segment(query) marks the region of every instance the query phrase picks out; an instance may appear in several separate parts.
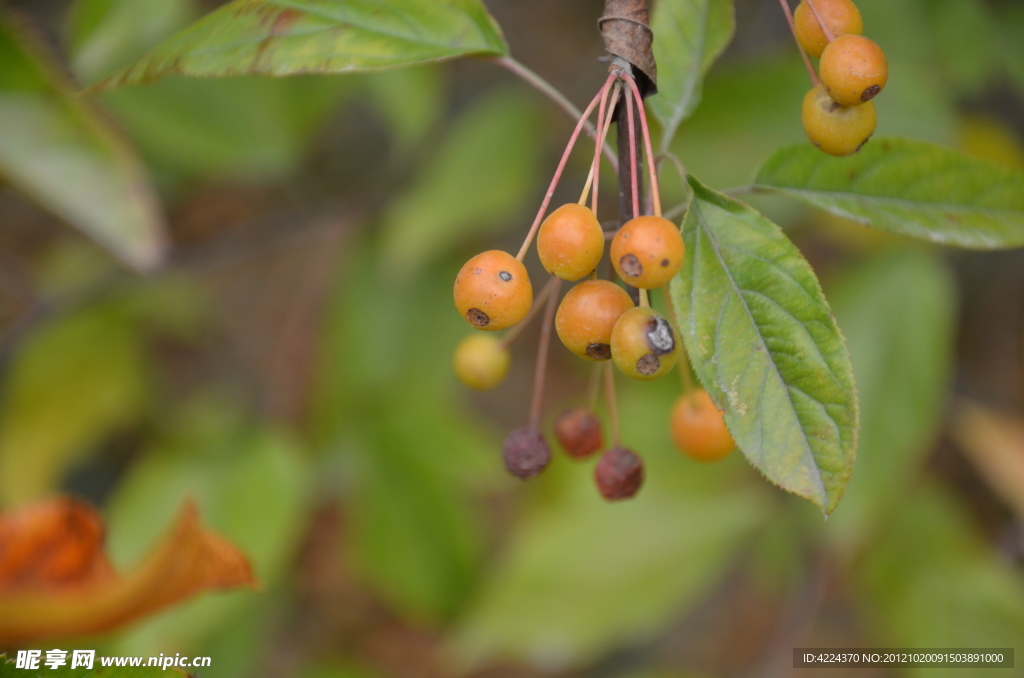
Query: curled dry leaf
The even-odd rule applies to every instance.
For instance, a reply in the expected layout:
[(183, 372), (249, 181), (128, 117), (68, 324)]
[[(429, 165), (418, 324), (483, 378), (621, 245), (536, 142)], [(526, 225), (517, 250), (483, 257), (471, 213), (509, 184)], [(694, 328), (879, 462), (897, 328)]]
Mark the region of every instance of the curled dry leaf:
[(247, 558), (226, 540), (202, 528), (195, 504), (187, 501), (169, 533), (135, 569), (123, 576), (115, 573), (102, 550), (104, 530), (100, 516), (90, 506), (62, 497), (0, 516), (0, 648), (23, 645), (49, 638), (62, 638), (107, 632), (207, 590), (257, 585)]
[(952, 426), (952, 434), (967, 458), (996, 494), (1015, 512), (1019, 519), (1024, 520), (1024, 421), (995, 413), (969, 401), (962, 401), (958, 404)]

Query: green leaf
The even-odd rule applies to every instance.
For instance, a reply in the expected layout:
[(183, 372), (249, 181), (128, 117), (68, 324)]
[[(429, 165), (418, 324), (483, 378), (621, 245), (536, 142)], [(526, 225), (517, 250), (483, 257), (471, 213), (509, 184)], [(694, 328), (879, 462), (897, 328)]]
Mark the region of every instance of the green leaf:
[(355, 80), (307, 76), (284, 79), (241, 77), (224, 80), (209, 80), (173, 77), (146, 88), (118, 90), (104, 93), (102, 100), (130, 131), (146, 158), (153, 166), (180, 178), (197, 178), (206, 180), (267, 181), (279, 180), (295, 172), (305, 158), (309, 139), (321, 123), (344, 97), (354, 91)]
[(140, 339), (132, 324), (103, 309), (93, 309), (45, 324), (28, 337), (7, 374), (0, 426), (0, 503), (14, 504), (35, 499), (53, 490), (69, 466), (78, 461), (106, 436), (137, 421), (144, 410), (148, 396), (147, 363)]
[(534, 108), (516, 93), (499, 92), (477, 103), (456, 120), (441, 140), (437, 150), (420, 170), (417, 179), (407, 192), (392, 203), (384, 218), (384, 258), (394, 276), (409, 280), (426, 264), (470, 235), (480, 236), (506, 226), (522, 209), (536, 183), (543, 140), (538, 134), (539, 122)]
[(150, 48), (187, 24), (195, 15), (195, 2), (191, 0), (77, 0), (72, 7), (68, 23), (68, 38), (72, 69), (84, 82), (93, 82), (118, 67), (126, 65), (139, 58)]
[(152, 269), (163, 257), (165, 239), (163, 218), (144, 167), (110, 125), (81, 98), (69, 95), (69, 86), (62, 79), (57, 68), (17, 25), (0, 17), (0, 129), (9, 131), (0, 135), (0, 171), (9, 183), (86, 234), (126, 263), (138, 269)]
[(656, 4), (651, 27), (656, 37), (653, 46), (659, 73), (658, 81), (659, 93), (649, 101), (651, 109), (663, 126), (662, 147), (667, 149), (679, 126), (695, 109), (700, 102), (703, 79), (709, 68), (730, 42), (735, 28), (733, 0), (661, 0)]
[[(164, 440), (132, 466), (116, 488), (108, 509), (109, 549), (112, 560), (121, 567), (139, 560), (187, 499), (196, 500), (204, 522), (241, 549), (251, 560), (255, 574), (264, 587), (271, 587), (283, 576), (301, 540), (307, 505), (309, 473), (302, 451), (291, 437), (275, 430), (246, 428), (244, 420), (231, 421), (237, 415), (218, 399), (204, 398), (185, 404), (193, 408), (175, 421), (170, 433), (177, 438)], [(244, 614), (256, 596), (251, 592), (232, 593), (200, 598), (166, 611), (120, 637), (110, 654), (138, 655), (165, 652), (168, 646), (196, 649), (198, 643)]]
[(1024, 245), (1024, 172), (967, 156), (961, 153), (925, 142), (896, 138), (872, 140), (857, 154), (844, 158), (831, 157), (806, 144), (783, 148), (762, 166), (755, 179), (755, 187), (781, 192), (838, 215), (891, 232), (945, 244), (978, 249), (997, 249)]
[[(928, 482), (922, 487), (905, 495), (897, 510), (889, 514), (881, 540), (864, 551), (865, 557), (858, 567), (854, 599), (866, 607), (859, 613), (871, 635), (866, 639), (874, 645), (898, 647), (1014, 647), (1024, 635), (1024, 578), (1010, 560), (997, 554), (974, 529), (969, 510), (940, 488)], [(936, 672), (920, 669), (909, 674), (915, 676), (933, 676)]]
[(880, 254), (861, 263), (829, 287), (829, 298), (849, 347), (858, 388), (861, 419), (856, 470), (844, 498), (843, 505), (830, 522), (829, 533), (856, 549), (862, 538), (872, 533), (904, 498), (906, 485), (910, 483), (938, 430), (942, 414), (947, 402), (952, 356), (955, 312), (955, 285), (951, 273), (937, 256), (925, 252), (904, 250)]
[(559, 469), (572, 476), (553, 500), (537, 506), (520, 521), (496, 566), (491, 571), (453, 640), (457, 651), (472, 666), (499, 659), (529, 661), (544, 671), (554, 673), (595, 661), (621, 645), (631, 646), (661, 633), (667, 622), (709, 593), (734, 553), (766, 515), (766, 505), (755, 492), (717, 487), (712, 491), (691, 488), (685, 492), (650, 482), (633, 501), (610, 506), (595, 491), (591, 474), (579, 468)]
[(151, 50), (142, 59), (97, 85), (101, 89), (152, 82), (173, 74), (208, 77), (254, 74), (281, 76), (305, 73), (346, 73), (417, 64), (470, 55), (503, 55), (508, 49), (500, 30), (479, 0), (381, 0), (354, 2), (331, 0), (234, 0)]
[(686, 264), (672, 284), (681, 333), (697, 374), (716, 403), (725, 411), (726, 422), (737, 444), (752, 464), (779, 487), (812, 501), (828, 514), (835, 508), (850, 477), (856, 453), (857, 408), (852, 369), (844, 342), (810, 266), (779, 228), (745, 204), (709, 189), (690, 177), (695, 195), (682, 227), (687, 250)]
[(459, 418), (443, 407), (422, 402), (423, 388), (378, 404), (371, 416), (375, 423), (364, 444), (355, 446), (358, 484), (353, 495), (353, 551), (364, 576), (406, 615), (419, 619), (442, 619), (451, 616), (460, 606), (474, 583), (484, 541), (477, 514), (450, 467), (461, 457), (476, 455), (485, 445), (469, 432), (461, 431)]

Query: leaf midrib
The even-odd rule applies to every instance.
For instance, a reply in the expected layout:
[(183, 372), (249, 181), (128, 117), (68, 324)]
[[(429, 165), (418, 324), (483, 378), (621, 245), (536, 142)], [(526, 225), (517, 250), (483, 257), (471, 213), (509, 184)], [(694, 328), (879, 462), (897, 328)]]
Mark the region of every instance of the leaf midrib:
[[(805, 447), (805, 453), (810, 457), (811, 465), (815, 472), (814, 476), (823, 495), (826, 507), (831, 499), (825, 486), (821, 471), (817, 464), (810, 442), (805, 433), (790, 392), (789, 385), (783, 377), (774, 359), (772, 351), (768, 347), (748, 305), (742, 294), (742, 290), (723, 259), (716, 240), (707, 226), (700, 205), (701, 200), (695, 197), (693, 207), (697, 209), (698, 222), (702, 231), (706, 234), (721, 268), (732, 287), (729, 294), (734, 294), (741, 304), (752, 326), (756, 329), (758, 340), (768, 358), (776, 377), (785, 388), (787, 399), (794, 417), (798, 423), (802, 440)], [(758, 418), (759, 424), (762, 418), (760, 408), (764, 398), (759, 398), (758, 402), (759, 414)], [(826, 413), (838, 430), (838, 424), (825, 409)], [(767, 376), (762, 385), (762, 393), (767, 380)], [(716, 329), (716, 341), (720, 334)]]

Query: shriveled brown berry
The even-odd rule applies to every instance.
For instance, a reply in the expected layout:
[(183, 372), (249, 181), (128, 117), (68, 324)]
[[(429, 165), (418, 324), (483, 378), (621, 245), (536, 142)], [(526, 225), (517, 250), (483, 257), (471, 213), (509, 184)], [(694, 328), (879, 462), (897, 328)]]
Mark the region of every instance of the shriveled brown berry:
[(599, 491), (606, 500), (613, 501), (631, 498), (639, 491), (644, 479), (643, 464), (641, 458), (630, 450), (617, 445), (603, 454), (595, 469), (595, 480)]
[[(815, 7), (830, 30), (834, 38), (849, 34), (860, 35), (863, 31), (863, 22), (860, 12), (852, 0), (814, 0)], [(797, 40), (811, 56), (820, 57), (829, 42), (820, 24), (809, 6), (805, 1), (800, 3), (794, 12), (794, 26)]]
[(475, 256), (464, 265), (457, 276), (454, 287), (454, 300), (456, 308), (465, 320), (475, 328), (490, 331), (505, 329), (519, 323), (530, 310), (533, 300), (533, 289), (524, 265), (505, 251), (491, 250)]
[(603, 229), (592, 211), (584, 205), (570, 203), (560, 207), (547, 216), (540, 227), (537, 237), (537, 252), (542, 264), (549, 273), (568, 281), (575, 281), (581, 279), (595, 269), (603, 254), (605, 242)]
[(603, 435), (600, 421), (589, 408), (580, 406), (569, 409), (563, 412), (556, 418), (554, 426), (556, 437), (566, 453), (575, 458), (584, 458), (599, 450), (603, 445)]
[(820, 73), (821, 83), (830, 97), (838, 103), (850, 107), (857, 107), (871, 100), (885, 88), (888, 76), (888, 65), (886, 57), (880, 46), (868, 38), (857, 35), (847, 35), (835, 39), (823, 52), (820, 63)]
[(559, 338), (568, 349), (578, 356), (591, 361), (607, 360), (611, 358), (611, 337), (614, 326), (623, 313), (634, 307), (633, 301), (623, 288), (607, 280), (588, 280), (575, 285), (563, 298), (556, 313), (555, 326)]
[(669, 282), (679, 270), (683, 262), (685, 247), (678, 227), (668, 219), (649, 215), (635, 218), (627, 222), (615, 234), (610, 249), (611, 260), (618, 275), (631, 286), (648, 289), (658, 288)]
[(503, 447), (503, 459), (507, 470), (513, 475), (522, 479), (528, 479), (536, 476), (541, 473), (551, 460), (551, 451), (543, 435), (535, 429), (525, 427), (511, 431), (506, 438)]

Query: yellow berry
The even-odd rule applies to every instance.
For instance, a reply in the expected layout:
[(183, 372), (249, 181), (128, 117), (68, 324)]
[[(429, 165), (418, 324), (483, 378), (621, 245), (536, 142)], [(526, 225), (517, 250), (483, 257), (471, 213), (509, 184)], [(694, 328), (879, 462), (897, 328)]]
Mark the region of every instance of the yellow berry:
[(510, 353), (500, 340), (491, 335), (473, 334), (462, 340), (456, 348), (453, 358), (454, 371), (461, 382), (468, 387), (479, 390), (486, 390), (494, 388), (504, 380), (510, 366)]
[(827, 94), (822, 86), (818, 85), (806, 94), (802, 108), (802, 120), (804, 131), (811, 142), (826, 153), (836, 156), (849, 155), (859, 150), (868, 140), (875, 130), (877, 122), (877, 113), (873, 102), (868, 102), (856, 107), (846, 107), (836, 102)]
[(640, 380), (651, 380), (659, 378), (671, 370), (677, 362), (680, 351), (678, 340), (671, 325), (665, 318), (649, 307), (637, 307), (622, 314), (613, 330), (611, 341), (612, 358), (619, 370), (629, 377)]

